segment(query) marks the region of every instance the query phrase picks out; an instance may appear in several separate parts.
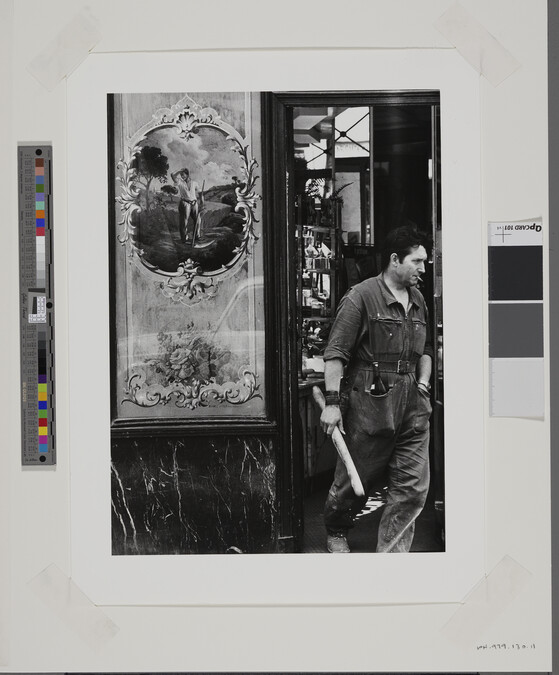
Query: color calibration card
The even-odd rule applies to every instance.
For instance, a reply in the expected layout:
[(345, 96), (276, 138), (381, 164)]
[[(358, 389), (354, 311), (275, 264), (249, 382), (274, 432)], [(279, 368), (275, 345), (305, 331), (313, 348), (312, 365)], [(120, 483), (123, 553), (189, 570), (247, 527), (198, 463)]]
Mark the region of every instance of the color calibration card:
[(22, 465), (48, 466), (56, 463), (55, 446), (54, 385), (54, 326), (52, 248), (52, 207), (51, 202), (52, 150), (51, 146), (29, 146), (23, 145), (18, 147), (18, 195), (19, 225), (20, 293), (20, 341), (22, 440)]
[(543, 284), (543, 235), (541, 218), (528, 221), (504, 222), (490, 222), (488, 247), (489, 285), (489, 356), (490, 378), (490, 416), (495, 417), (519, 417), (542, 418), (544, 413), (544, 345)]

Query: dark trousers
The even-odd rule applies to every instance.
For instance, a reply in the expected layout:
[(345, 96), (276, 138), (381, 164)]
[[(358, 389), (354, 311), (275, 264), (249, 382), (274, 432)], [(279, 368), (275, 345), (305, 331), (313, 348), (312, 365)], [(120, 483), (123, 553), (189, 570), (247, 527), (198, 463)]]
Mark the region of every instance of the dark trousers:
[[(418, 388), (414, 376), (410, 374), (393, 376), (393, 385), (385, 395), (376, 398), (369, 394), (370, 371), (357, 371), (353, 376), (349, 392), (349, 404), (344, 423), (346, 434), (345, 439), (367, 494), (375, 482), (387, 471), (388, 475), (388, 489), (387, 502), (379, 526), (377, 552), (409, 552), (413, 539), (416, 519), (423, 509), (429, 488), (429, 422), (431, 407), (429, 395)], [(324, 520), (328, 533), (347, 532), (353, 525), (354, 518), (367, 502), (367, 496), (358, 499), (353, 491), (344, 464), (338, 459), (334, 480), (325, 505)]]

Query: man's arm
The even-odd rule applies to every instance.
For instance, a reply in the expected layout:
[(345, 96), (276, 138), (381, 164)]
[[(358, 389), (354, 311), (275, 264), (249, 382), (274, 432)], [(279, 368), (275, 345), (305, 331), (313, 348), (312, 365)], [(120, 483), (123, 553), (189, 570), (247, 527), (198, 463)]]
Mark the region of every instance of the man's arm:
[[(341, 379), (343, 375), (344, 363), (341, 359), (333, 359), (325, 360), (325, 369), (324, 373), (325, 385), (326, 392), (339, 392), (340, 388)], [(339, 405), (326, 404), (320, 419), (321, 427), (326, 434), (331, 435), (336, 426), (344, 433), (341, 411)]]
[(430, 390), (430, 382), (432, 367), (432, 360), (430, 355), (425, 354), (420, 357), (417, 366), (417, 378), (418, 386), (423, 387), (428, 393)]
[(324, 370), (325, 388), (328, 391), (335, 391), (339, 392), (340, 388), (341, 379), (343, 375), (344, 364), (342, 360), (336, 358), (325, 361), (325, 372)]
[(423, 299), (423, 306), (425, 314), (426, 328), (426, 337), (423, 355), (419, 358), (416, 371), (416, 378), (419, 386), (421, 386), (428, 394), (430, 391), (430, 383), (432, 368), (432, 358), (433, 350), (431, 332), (431, 324), (429, 318), (429, 312), (425, 302)]
[[(354, 289), (350, 289), (341, 300), (337, 310), (335, 319), (330, 332), (328, 343), (324, 353), (325, 372), (324, 374), (326, 391), (335, 392), (332, 398), (338, 398), (340, 386), (345, 364), (349, 362), (359, 340), (362, 329), (362, 303), (359, 295)], [(330, 436), (337, 425), (343, 433), (343, 422), (339, 405), (326, 405), (321, 417), (321, 428)]]

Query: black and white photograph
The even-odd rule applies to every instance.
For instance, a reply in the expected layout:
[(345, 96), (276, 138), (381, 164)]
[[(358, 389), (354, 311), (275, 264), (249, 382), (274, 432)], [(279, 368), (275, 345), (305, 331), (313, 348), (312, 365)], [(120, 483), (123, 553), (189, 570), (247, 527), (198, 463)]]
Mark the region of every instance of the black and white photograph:
[(321, 92), (197, 92), (108, 95), (111, 402), (112, 555), (425, 552), (445, 552), (444, 408), (440, 106), (439, 91), (347, 91)]

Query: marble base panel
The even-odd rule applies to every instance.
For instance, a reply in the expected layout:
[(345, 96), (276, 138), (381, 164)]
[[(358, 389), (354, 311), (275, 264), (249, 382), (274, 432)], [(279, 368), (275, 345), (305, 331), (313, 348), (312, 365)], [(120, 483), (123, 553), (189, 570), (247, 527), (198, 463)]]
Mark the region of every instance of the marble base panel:
[(178, 439), (169, 438), (113, 439), (111, 456), (112, 526), (112, 551), (114, 555), (240, 553), (268, 553), (277, 551), (276, 476), (273, 442), (256, 438), (202, 437)]

